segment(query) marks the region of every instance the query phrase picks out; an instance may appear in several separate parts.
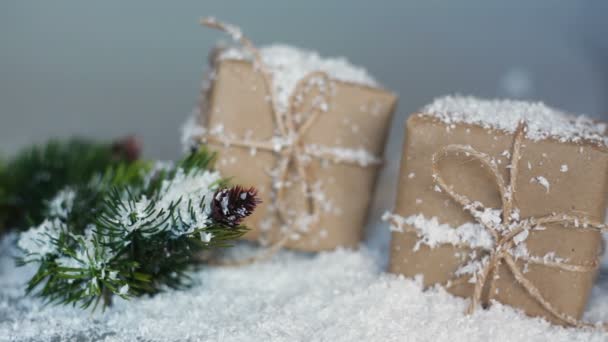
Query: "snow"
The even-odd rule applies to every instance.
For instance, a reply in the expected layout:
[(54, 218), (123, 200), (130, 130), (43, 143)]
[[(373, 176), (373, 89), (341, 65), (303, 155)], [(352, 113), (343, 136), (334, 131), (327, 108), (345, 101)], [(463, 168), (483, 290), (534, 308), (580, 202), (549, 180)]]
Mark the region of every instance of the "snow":
[(75, 190), (68, 188), (62, 190), (49, 202), (48, 206), (49, 216), (53, 217), (57, 217), (65, 219), (68, 215), (71, 210), (72, 210), (73, 204), (76, 195)]
[(363, 148), (354, 148), (330, 147), (313, 144), (307, 144), (305, 147), (304, 152), (313, 157), (323, 158), (325, 156), (331, 156), (332, 160), (337, 163), (345, 162), (357, 164), (362, 167), (381, 163), (382, 160)]
[(536, 183), (540, 185), (545, 188), (546, 192), (549, 193), (550, 189), (550, 184), (548, 180), (545, 177), (541, 176), (537, 176), (532, 178), (531, 177), (530, 183)]
[[(163, 180), (161, 184), (159, 208), (169, 208), (173, 205), (179, 202), (179, 204), (176, 208), (176, 212), (181, 218), (179, 226), (173, 228), (173, 233), (177, 236), (191, 233), (195, 230), (208, 225), (210, 221), (211, 201), (221, 179), (220, 173), (216, 171), (203, 171), (199, 172), (195, 171), (185, 172), (182, 168), (178, 168), (176, 172), (175, 177), (171, 180)], [(202, 208), (193, 212), (190, 211), (191, 206)]]
[(518, 244), (519, 245), (526, 240), (529, 235), (529, 230), (523, 230), (523, 231), (519, 233), (513, 237), (513, 241), (517, 247)]
[(127, 284), (123, 285), (119, 290), (119, 294), (123, 295), (127, 295), (129, 291), (129, 285)]
[[(360, 251), (340, 250), (313, 255), (290, 252), (282, 252), (270, 261), (239, 268), (223, 267), (210, 267), (192, 274), (197, 285), (187, 290), (166, 292), (151, 298), (134, 299), (129, 302), (116, 298), (114, 306), (104, 312), (84, 312), (78, 308), (59, 306), (44, 306), (40, 300), (23, 296), (23, 284), (33, 272), (32, 268), (16, 268), (9, 254), (15, 252), (5, 239), (0, 250), (0, 341), (52, 340), (159, 341), (195, 340), (230, 341), (462, 341), (512, 340), (533, 341), (605, 341), (608, 336), (598, 330), (568, 329), (552, 325), (538, 318), (529, 318), (511, 308), (498, 304), (469, 316), (463, 314), (469, 301), (451, 296), (439, 288), (422, 292), (419, 281), (384, 273), (373, 249), (363, 247)], [(594, 290), (592, 302), (586, 314), (588, 320), (608, 319), (608, 279), (604, 279)], [(247, 254), (253, 252), (246, 246), (236, 248), (235, 254)]]
[(432, 116), (449, 125), (457, 123), (463, 123), (479, 125), (485, 128), (501, 130), (510, 133), (514, 133), (520, 121), (524, 118), (528, 127), (526, 138), (536, 141), (551, 137), (563, 142), (579, 142), (585, 140), (604, 146), (608, 146), (607, 127), (605, 123), (599, 123), (585, 116), (573, 116), (549, 107), (542, 103), (510, 100), (489, 100), (466, 96), (447, 96), (436, 99), (422, 109), (421, 115)]
[(202, 241), (206, 243), (210, 242), (213, 238), (214, 235), (212, 233), (206, 232), (201, 232), (200, 235), (201, 242)]
[(440, 245), (447, 244), (457, 245), (462, 244), (476, 248), (491, 249), (494, 245), (494, 240), (484, 227), (476, 223), (466, 223), (458, 227), (453, 227), (447, 224), (439, 224), (437, 217), (429, 218), (425, 218), (422, 214), (404, 217), (386, 212), (383, 216), (383, 220), (391, 222), (390, 229), (395, 232), (403, 232), (403, 225), (407, 224), (413, 226), (417, 231), (419, 235), (419, 239), (413, 250), (418, 250), (421, 244), (434, 248)]
[(181, 143), (183, 151), (187, 153), (194, 147), (198, 146), (198, 138), (205, 134), (206, 130), (203, 126), (199, 124), (200, 115), (200, 110), (195, 109), (187, 118), (181, 128)]
[(46, 219), (39, 225), (31, 228), (21, 234), (17, 242), (17, 246), (27, 253), (26, 260), (36, 260), (43, 259), (46, 255), (56, 253), (56, 244), (52, 242), (60, 237), (61, 232), (67, 229), (65, 224), (58, 219)]
[[(77, 250), (75, 255), (67, 255), (63, 254), (56, 259), (58, 266), (77, 269), (90, 269), (90, 268), (102, 270), (102, 274), (105, 274), (105, 264), (115, 255), (111, 255), (108, 248), (96, 248), (93, 242), (95, 226), (90, 224), (85, 230), (84, 236), (79, 236), (79, 247)], [(73, 270), (65, 273), (75, 272), (75, 274), (79, 274), (81, 270)], [(108, 274), (111, 277), (116, 275)], [(92, 281), (96, 282), (95, 277)]]
[[(267, 67), (272, 76), (273, 90), (276, 96), (278, 111), (285, 112), (289, 106), (289, 99), (298, 82), (311, 72), (320, 71), (327, 73), (331, 79), (341, 81), (377, 87), (378, 83), (365, 69), (353, 65), (343, 57), (336, 57), (326, 58), (313, 51), (306, 50), (282, 44), (275, 44), (259, 48), (263, 62)], [(219, 59), (246, 60), (251, 60), (250, 54), (238, 47), (233, 47), (225, 50), (219, 55)], [(319, 86), (328, 86), (322, 84)]]
[[(121, 225), (125, 230), (125, 235), (138, 230), (142, 227), (145, 227), (152, 220), (156, 219), (156, 215), (150, 215), (150, 205), (153, 203), (143, 194), (136, 202), (131, 205), (128, 199), (123, 199), (123, 205), (120, 206), (117, 211), (117, 218), (108, 217), (109, 220)], [(153, 214), (157, 214), (155, 210)]]

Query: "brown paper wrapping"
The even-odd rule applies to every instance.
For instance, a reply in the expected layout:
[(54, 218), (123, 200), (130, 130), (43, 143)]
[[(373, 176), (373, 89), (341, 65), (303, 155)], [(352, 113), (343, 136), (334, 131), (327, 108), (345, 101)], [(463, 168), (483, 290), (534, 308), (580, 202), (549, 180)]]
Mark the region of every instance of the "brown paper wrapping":
[[(285, 247), (307, 251), (329, 250), (339, 246), (356, 247), (360, 242), (378, 170), (377, 166), (365, 167), (313, 157), (307, 165), (309, 174), (318, 182), (318, 194), (326, 198), (325, 204), (330, 203), (322, 212), (318, 225), (288, 241)], [(357, 149), (362, 148), (377, 156), (382, 157), (391, 118), (396, 104), (396, 96), (388, 91), (355, 84), (332, 80), (329, 110), (318, 117), (302, 138), (304, 144)], [(248, 61), (222, 59), (215, 62), (215, 76), (210, 88), (204, 93), (201, 105), (201, 124), (208, 129), (222, 126), (224, 134), (259, 141), (267, 141), (277, 134), (270, 102), (262, 75), (254, 70)], [(244, 238), (271, 243), (290, 233), (280, 226), (271, 196), (273, 181), (270, 171), (277, 167), (278, 155), (272, 152), (218, 144), (210, 141), (208, 145), (218, 153), (217, 169), (226, 177), (232, 177), (235, 183), (257, 187), (263, 202), (245, 224), (252, 229)], [(287, 192), (288, 207), (296, 213), (304, 211), (306, 199), (297, 184), (292, 184)], [(310, 102), (318, 94), (313, 91), (303, 100)]]
[[(608, 149), (593, 143), (565, 143), (550, 139), (535, 141), (524, 139), (515, 200), (523, 218), (562, 212), (582, 213), (591, 219), (603, 222), (605, 216), (606, 196), (608, 189)], [(513, 143), (513, 135), (497, 130), (490, 130), (474, 125), (463, 124), (447, 125), (430, 116), (412, 115), (407, 123), (407, 133), (404, 145), (395, 214), (405, 217), (422, 213), (427, 218), (437, 217), (439, 222), (455, 227), (467, 222), (474, 222), (473, 218), (445, 193), (434, 191), (435, 184), (431, 174), (431, 157), (439, 148), (452, 144), (470, 145), (474, 149), (496, 158), (503, 177), (507, 177), (509, 158), (505, 151), (509, 151)], [(423, 244), (418, 251), (412, 250), (419, 237), (413, 232), (392, 232), (390, 271), (411, 277), (422, 273), (425, 287), (455, 279), (454, 272), (462, 265), (471, 249), (445, 244), (431, 249)], [(521, 260), (517, 265), (528, 272), (524, 274), (541, 292), (544, 298), (561, 312), (577, 319), (581, 317), (597, 272), (575, 273), (532, 264), (525, 266)], [(594, 230), (572, 230), (559, 225), (552, 225), (543, 231), (531, 231), (526, 243), (530, 254), (541, 257), (551, 252), (575, 264), (591, 263), (602, 253), (602, 234)], [(479, 163), (463, 155), (445, 160), (440, 165), (443, 177), (457, 192), (494, 208), (502, 206), (495, 182)], [(496, 291), (489, 293), (488, 298), (519, 308), (530, 316), (542, 316), (555, 323), (564, 324), (548, 313), (517, 283), (509, 270), (498, 265), (498, 278), (495, 282)], [(471, 297), (474, 286), (473, 282), (447, 288), (452, 294), (464, 297)], [(545, 177), (550, 183), (549, 190), (530, 179), (540, 176)], [(565, 164), (569, 170), (562, 173), (561, 166)]]

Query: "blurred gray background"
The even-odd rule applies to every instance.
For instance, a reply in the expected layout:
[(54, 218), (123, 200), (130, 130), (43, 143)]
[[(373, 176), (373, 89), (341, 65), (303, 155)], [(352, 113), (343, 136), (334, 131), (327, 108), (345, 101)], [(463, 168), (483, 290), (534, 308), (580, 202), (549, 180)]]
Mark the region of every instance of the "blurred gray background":
[(605, 0), (583, 1), (522, 0), (502, 1), (371, 1), (367, 0), (335, 1), (319, 0), (297, 1), (107, 0), (92, 2), (76, 0), (36, 1), (2, 0), (0, 4), (0, 151), (8, 155), (26, 144), (76, 134), (107, 139), (135, 132), (143, 139), (146, 157), (172, 159), (180, 156), (179, 127), (195, 104), (208, 51), (222, 35), (198, 26), (198, 17), (211, 14), (240, 25), (257, 44), (283, 42), (317, 50), (324, 55), (342, 55), (365, 67), (386, 86), (400, 94), (400, 102), (389, 140), (389, 164), (383, 174), (373, 217), (377, 220), (378, 212), (391, 207), (403, 133), (403, 123), (407, 115), (437, 96), (450, 93), (472, 94), (487, 97), (507, 97), (540, 100), (560, 108), (597, 117), (608, 117), (608, 4)]

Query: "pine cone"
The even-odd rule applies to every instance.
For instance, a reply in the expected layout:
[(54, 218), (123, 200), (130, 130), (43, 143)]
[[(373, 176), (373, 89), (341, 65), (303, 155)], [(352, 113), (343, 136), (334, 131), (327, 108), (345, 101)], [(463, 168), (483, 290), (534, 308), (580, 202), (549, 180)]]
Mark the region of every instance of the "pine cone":
[(142, 145), (140, 141), (135, 135), (130, 135), (116, 141), (112, 145), (112, 152), (115, 158), (123, 158), (129, 162), (133, 162), (139, 159), (142, 149)]
[(255, 208), (261, 201), (258, 196), (256, 188), (245, 189), (239, 185), (231, 188), (223, 188), (215, 192), (211, 206), (211, 216), (214, 221), (221, 224), (224, 224), (230, 227), (234, 227), (240, 224), (244, 218), (252, 214)]

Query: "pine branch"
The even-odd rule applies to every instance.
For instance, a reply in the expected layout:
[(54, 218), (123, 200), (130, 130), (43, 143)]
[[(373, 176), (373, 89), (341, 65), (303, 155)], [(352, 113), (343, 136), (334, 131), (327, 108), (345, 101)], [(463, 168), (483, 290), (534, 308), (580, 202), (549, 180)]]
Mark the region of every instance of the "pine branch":
[(134, 161), (139, 153), (139, 146), (135, 138), (127, 138), (111, 144), (98, 143), (88, 140), (76, 138), (68, 141), (51, 141), (44, 145), (27, 148), (20, 152), (12, 159), (0, 163), (0, 227), (15, 228), (22, 230), (33, 224), (38, 224), (42, 222), (45, 216), (46, 204), (56, 193), (67, 186), (77, 186), (85, 184), (95, 175), (101, 173), (108, 168)]
[(17, 245), (27, 254), (20, 260), (21, 264), (38, 263), (38, 271), (28, 284), (28, 292), (39, 295), (51, 303), (78, 304), (85, 308), (100, 302), (109, 306), (111, 295), (117, 295), (123, 298), (157, 293), (166, 288), (184, 288), (192, 283), (187, 271), (198, 264), (192, 257), (204, 250), (229, 246), (230, 242), (247, 232), (239, 222), (251, 213), (258, 202), (255, 189), (229, 188), (217, 172), (209, 171), (214, 157), (204, 149), (188, 156), (174, 165), (166, 164), (152, 165), (142, 162), (113, 166), (84, 184), (64, 188), (47, 204), (45, 220), (21, 234)]

